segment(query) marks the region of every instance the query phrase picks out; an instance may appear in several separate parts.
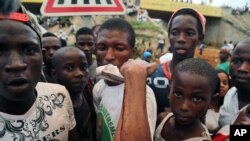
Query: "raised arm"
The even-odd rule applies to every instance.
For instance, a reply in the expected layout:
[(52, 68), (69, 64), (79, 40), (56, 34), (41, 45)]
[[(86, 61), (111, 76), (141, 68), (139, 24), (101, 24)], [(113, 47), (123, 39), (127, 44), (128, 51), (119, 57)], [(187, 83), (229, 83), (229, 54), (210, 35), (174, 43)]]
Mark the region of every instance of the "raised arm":
[(121, 72), (125, 78), (125, 90), (122, 111), (116, 131), (115, 137), (115, 141), (136, 141), (140, 140), (147, 141), (151, 141), (151, 135), (150, 130), (147, 113), (146, 102), (146, 84), (147, 70), (149, 70), (145, 64), (146, 63), (141, 60), (130, 60), (124, 64), (121, 68)]

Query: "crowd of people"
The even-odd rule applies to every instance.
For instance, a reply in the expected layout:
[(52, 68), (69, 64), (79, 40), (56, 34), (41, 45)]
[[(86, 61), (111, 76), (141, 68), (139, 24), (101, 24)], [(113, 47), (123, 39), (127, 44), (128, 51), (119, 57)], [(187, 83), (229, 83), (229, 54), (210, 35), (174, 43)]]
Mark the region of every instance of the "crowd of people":
[(94, 28), (82, 27), (76, 31), (74, 47), (65, 46), (55, 34), (49, 32), (41, 34), (38, 23), (33, 20), (24, 7), (20, 6), (17, 11), (12, 11), (8, 14), (0, 14), (0, 124), (0, 140), (23, 140), (27, 141), (40, 140), (83, 141), (136, 141), (140, 140), (145, 141), (187, 141), (202, 140), (225, 141), (230, 138), (229, 129), (230, 125), (250, 125), (249, 121), (250, 97), (250, 38), (242, 39), (231, 52), (225, 48), (220, 48), (220, 63), (215, 68), (206, 61), (194, 57), (195, 49), (203, 40), (205, 36), (206, 18), (196, 10), (189, 8), (182, 8), (175, 11), (169, 20), (167, 31), (172, 56), (168, 60), (158, 64), (152, 61), (152, 52), (148, 50), (144, 52), (142, 58), (136, 58), (136, 35), (134, 29), (128, 21), (119, 18), (109, 19)]

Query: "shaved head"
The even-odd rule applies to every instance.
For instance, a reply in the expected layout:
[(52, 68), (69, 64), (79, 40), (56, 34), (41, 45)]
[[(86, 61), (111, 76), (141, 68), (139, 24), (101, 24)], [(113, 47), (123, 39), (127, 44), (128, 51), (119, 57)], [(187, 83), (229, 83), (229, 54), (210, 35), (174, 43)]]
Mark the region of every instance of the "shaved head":
[(61, 48), (57, 50), (54, 54), (52, 58), (52, 63), (55, 68), (56, 69), (62, 60), (63, 58), (67, 57), (69, 53), (76, 52), (84, 56), (85, 57), (86, 57), (84, 53), (84, 51), (83, 53), (80, 49), (73, 47), (63, 47), (65, 48)]

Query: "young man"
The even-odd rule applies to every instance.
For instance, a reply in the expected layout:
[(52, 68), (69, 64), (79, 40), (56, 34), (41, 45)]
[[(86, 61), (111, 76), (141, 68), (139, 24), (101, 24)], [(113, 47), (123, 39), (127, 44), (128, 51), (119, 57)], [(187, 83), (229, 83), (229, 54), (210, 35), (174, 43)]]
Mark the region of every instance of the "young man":
[(90, 109), (85, 97), (84, 96), (83, 91), (87, 85), (88, 81), (88, 65), (86, 57), (84, 53), (80, 49), (71, 47), (66, 47), (60, 49), (55, 52), (52, 58), (52, 63), (54, 67), (54, 70), (52, 71), (53, 77), (58, 84), (64, 85), (69, 92), (73, 105), (75, 118), (76, 120), (76, 127), (79, 135), (82, 140), (93, 140), (92, 137), (93, 134), (91, 129), (93, 128), (90, 121), (91, 121), (90, 116), (91, 114)]
[(173, 54), (172, 60), (166, 62), (159, 65), (156, 70), (148, 79), (148, 84), (154, 91), (157, 103), (157, 109), (158, 107), (157, 113), (163, 112), (165, 107), (169, 107), (169, 102), (167, 98), (169, 90), (168, 89), (169, 85), (169, 81), (171, 78), (171, 73), (174, 69), (177, 64), (185, 59), (194, 57), (195, 47), (203, 40), (205, 32), (205, 21), (206, 23), (205, 17), (198, 12), (192, 9), (188, 8), (184, 8), (178, 10), (174, 12), (169, 21), (168, 30), (168, 36), (170, 44)]
[(240, 109), (250, 102), (250, 50), (250, 38), (246, 38), (238, 43), (235, 48), (231, 59), (230, 66), (230, 71), (232, 82), (234, 87), (230, 88), (224, 98), (224, 102), (220, 109), (219, 125), (222, 127), (229, 124), (232, 124), (238, 114)]
[(75, 122), (72, 105), (69, 95), (65, 87), (57, 84), (39, 83), (38, 82), (41, 75), (42, 65), (42, 41), (36, 23), (32, 23), (33, 20), (26, 14), (24, 9), (22, 8), (17, 12), (13, 12), (7, 17), (0, 15), (0, 84), (0, 121), (5, 124), (0, 124), (1, 133), (0, 140), (24, 140), (28, 141), (39, 140), (58, 140), (65, 141), (69, 140), (73, 141), (78, 140), (75, 128)]
[(95, 50), (95, 40), (94, 35), (90, 28), (85, 27), (81, 27), (76, 33), (76, 41), (75, 46), (84, 52), (87, 58), (88, 63), (89, 65), (88, 70), (89, 68), (89, 75), (92, 80), (95, 81), (96, 70), (95, 72), (95, 70), (97, 66), (97, 62), (96, 61), (93, 57), (93, 54)]
[(147, 69), (144, 61), (140, 60), (132, 60), (136, 52), (135, 43), (135, 34), (133, 28), (127, 21), (120, 19), (110, 19), (102, 24), (99, 30), (97, 41), (97, 52), (96, 52), (98, 64), (103, 65), (111, 64), (118, 67), (124, 78), (124, 83), (117, 83), (110, 80), (103, 79), (99, 80), (97, 84), (95, 84), (93, 91), (94, 103), (97, 114), (97, 139), (102, 140), (115, 140), (117, 141), (122, 140), (135, 141), (139, 139), (145, 141), (153, 140), (156, 118), (156, 104), (153, 92), (146, 84)]
[(61, 41), (59, 39), (56, 35), (50, 32), (46, 32), (48, 33), (44, 33), (42, 37), (42, 42), (43, 58), (44, 63), (43, 70), (44, 74), (47, 82), (54, 82), (52, 78), (51, 77), (51, 70), (53, 69), (52, 64), (52, 57), (55, 51), (62, 47)]

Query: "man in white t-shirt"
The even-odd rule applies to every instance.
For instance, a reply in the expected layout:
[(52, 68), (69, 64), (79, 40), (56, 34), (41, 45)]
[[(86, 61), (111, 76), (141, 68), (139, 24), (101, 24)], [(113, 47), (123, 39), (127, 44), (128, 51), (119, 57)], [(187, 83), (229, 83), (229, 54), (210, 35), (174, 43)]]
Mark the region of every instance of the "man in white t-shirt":
[(146, 77), (148, 72), (145, 63), (141, 60), (132, 60), (136, 52), (135, 43), (135, 34), (133, 28), (127, 21), (120, 19), (110, 19), (102, 24), (99, 30), (96, 47), (96, 52), (98, 64), (104, 65), (111, 64), (118, 67), (117, 73), (121, 72), (124, 82), (117, 83), (112, 79), (117, 78), (113, 76), (115, 69), (111, 69), (111, 75), (106, 75), (107, 78), (101, 80), (94, 86), (93, 93), (94, 104), (97, 114), (97, 140), (107, 140), (105, 141), (119, 140), (136, 141), (139, 139), (145, 141), (153, 140), (156, 121), (156, 102), (153, 91), (146, 84)]
[(56, 84), (42, 83), (38, 83), (42, 70), (42, 61), (41, 38), (37, 23), (33, 22), (22, 7), (17, 12), (13, 12), (8, 16), (0, 15), (0, 44), (4, 46), (0, 46), (1, 53), (0, 58), (0, 128), (0, 140), (8, 141), (15, 140), (30, 141), (41, 140), (79, 141), (75, 127), (75, 122), (72, 105), (69, 95), (64, 86)]

